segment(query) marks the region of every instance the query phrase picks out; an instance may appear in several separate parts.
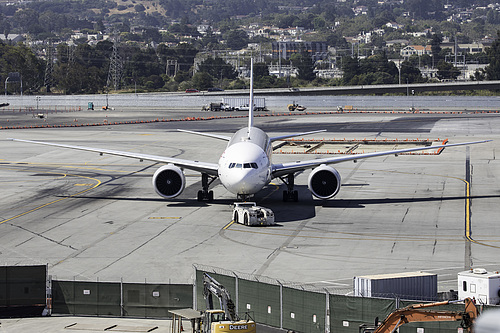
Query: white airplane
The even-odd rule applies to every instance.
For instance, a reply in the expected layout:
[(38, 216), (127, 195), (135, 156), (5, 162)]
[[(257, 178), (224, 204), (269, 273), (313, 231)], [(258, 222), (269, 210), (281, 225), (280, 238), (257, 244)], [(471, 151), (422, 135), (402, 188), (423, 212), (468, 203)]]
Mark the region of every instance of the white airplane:
[[(262, 130), (253, 125), (253, 108), (250, 108), (248, 126), (237, 131), (232, 137), (221, 135), (182, 130), (178, 131), (229, 141), (217, 164), (197, 161), (137, 153), (36, 141), (16, 139), (9, 140), (94, 152), (162, 163), (167, 163), (155, 172), (152, 180), (153, 186), (158, 194), (166, 199), (174, 198), (182, 193), (186, 185), (186, 181), (183, 169), (193, 170), (202, 173), (202, 187), (197, 196), (198, 201), (213, 201), (213, 191), (208, 188), (218, 177), (224, 187), (239, 198), (246, 199), (258, 192), (276, 178), (280, 179), (286, 184), (287, 188), (283, 193), (283, 201), (298, 201), (298, 193), (294, 188), (294, 182), (295, 174), (308, 169), (312, 169), (308, 179), (308, 187), (314, 196), (320, 199), (328, 199), (334, 197), (339, 191), (341, 183), (341, 177), (338, 171), (331, 166), (340, 162), (351, 161), (380, 156), (393, 155), (430, 149), (437, 149), (488, 142), (488, 140), (413, 148), (350, 155), (276, 164), (272, 163), (273, 142), (279, 140), (321, 132), (325, 130), (270, 137)], [(253, 105), (253, 61), (251, 67), (250, 101), (249, 105)]]

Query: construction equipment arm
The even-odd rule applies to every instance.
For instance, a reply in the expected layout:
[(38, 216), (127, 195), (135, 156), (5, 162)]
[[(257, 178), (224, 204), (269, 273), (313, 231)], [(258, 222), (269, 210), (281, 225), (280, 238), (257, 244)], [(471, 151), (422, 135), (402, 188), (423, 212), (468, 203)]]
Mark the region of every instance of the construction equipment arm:
[(375, 333), (386, 333), (393, 332), (400, 326), (407, 323), (418, 322), (457, 321), (462, 321), (461, 325), (469, 331), (478, 315), (477, 309), (474, 303), (468, 297), (465, 301), (465, 311), (439, 311), (425, 310), (426, 308), (449, 304), (451, 303), (450, 301), (438, 302), (436, 303), (411, 305), (407, 307), (397, 310), (390, 314), (374, 332)]
[(204, 287), (204, 297), (206, 301), (207, 305), (207, 309), (213, 309), (213, 304), (212, 295), (214, 295), (219, 299), (221, 308), (225, 313), (227, 319), (233, 321), (237, 321), (238, 319), (237, 315), (236, 315), (234, 303), (232, 301), (229, 292), (217, 281), (206, 273), (204, 273), (204, 277), (203, 281)]

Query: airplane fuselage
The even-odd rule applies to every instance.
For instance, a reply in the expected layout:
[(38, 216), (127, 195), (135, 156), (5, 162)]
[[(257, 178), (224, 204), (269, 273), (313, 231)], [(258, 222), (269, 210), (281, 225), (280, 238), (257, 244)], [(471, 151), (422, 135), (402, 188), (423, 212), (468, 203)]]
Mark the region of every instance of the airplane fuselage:
[(271, 171), (272, 164), (271, 160), (272, 152), (272, 145), (270, 139), (266, 133), (260, 129), (255, 127), (241, 129), (232, 136), (225, 150), (221, 156), (218, 163), (218, 175), (221, 182), (226, 189), (234, 194), (245, 196), (253, 194), (259, 191), (271, 181)]

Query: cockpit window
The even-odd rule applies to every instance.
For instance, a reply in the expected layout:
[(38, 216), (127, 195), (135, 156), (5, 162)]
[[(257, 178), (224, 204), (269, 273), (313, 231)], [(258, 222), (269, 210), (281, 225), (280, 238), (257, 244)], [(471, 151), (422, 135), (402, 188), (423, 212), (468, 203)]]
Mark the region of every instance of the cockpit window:
[(250, 163), (230, 163), (229, 166), (230, 170), (232, 168), (243, 168), (248, 169), (252, 168), (254, 169), (258, 169), (258, 164), (254, 162)]

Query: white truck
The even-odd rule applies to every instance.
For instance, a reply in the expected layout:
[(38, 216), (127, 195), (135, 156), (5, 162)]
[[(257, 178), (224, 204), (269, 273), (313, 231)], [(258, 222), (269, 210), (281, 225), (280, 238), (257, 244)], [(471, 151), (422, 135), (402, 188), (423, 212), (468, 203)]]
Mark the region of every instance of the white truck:
[[(249, 111), (249, 98), (247, 97), (245, 98), (223, 98), (221, 105), (224, 111)], [(267, 111), (266, 103), (265, 102), (265, 98), (254, 98), (254, 111)]]
[(238, 202), (234, 204), (233, 215), (233, 219), (235, 223), (241, 223), (248, 226), (261, 225), (275, 225), (275, 219), (274, 214), (272, 210), (261, 206), (257, 206), (255, 202)]

